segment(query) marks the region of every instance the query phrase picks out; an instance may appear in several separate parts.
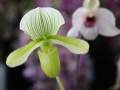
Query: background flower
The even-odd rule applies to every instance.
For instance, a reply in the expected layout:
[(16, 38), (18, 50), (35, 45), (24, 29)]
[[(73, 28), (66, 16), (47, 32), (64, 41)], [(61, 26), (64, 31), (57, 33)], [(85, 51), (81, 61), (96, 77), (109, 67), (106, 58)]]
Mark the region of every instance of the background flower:
[(116, 28), (115, 24), (116, 20), (114, 14), (109, 10), (105, 8), (100, 7), (100, 1), (98, 0), (85, 0), (83, 3), (83, 7), (80, 7), (73, 13), (72, 18), (72, 28), (68, 31), (67, 36), (73, 37), (77, 37), (80, 33), (82, 37), (83, 35), (83, 39), (84, 38), (88, 40), (93, 40), (97, 38), (98, 34), (108, 37), (112, 37), (116, 36), (120, 34), (120, 29)]

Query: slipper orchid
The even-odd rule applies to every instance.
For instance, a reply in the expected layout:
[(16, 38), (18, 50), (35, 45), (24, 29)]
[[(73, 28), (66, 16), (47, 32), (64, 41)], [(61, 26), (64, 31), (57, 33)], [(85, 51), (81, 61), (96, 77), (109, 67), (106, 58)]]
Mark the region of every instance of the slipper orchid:
[(78, 39), (74, 38), (71, 38), (63, 36), (56, 35), (59, 28), (63, 23), (64, 25), (64, 20), (62, 16), (58, 10), (54, 9), (49, 7), (43, 8), (38, 7), (38, 8), (32, 10), (25, 14), (22, 19), (20, 23), (20, 29), (24, 31), (24, 33), (31, 37), (32, 41), (28, 44), (15, 51), (10, 54), (7, 58), (6, 64), (10, 67), (14, 67), (18, 66), (22, 64), (26, 61), (29, 56), (33, 51), (34, 50), (40, 46), (41, 50), (42, 51), (38, 51), (38, 55), (40, 59), (40, 62), (42, 69), (47, 76), (51, 78), (53, 78), (57, 76), (59, 72), (60, 68), (60, 63), (58, 55), (57, 47), (54, 47), (52, 43), (57, 44), (59, 44), (65, 47), (70, 51), (73, 53), (78, 54), (84, 54), (88, 52), (89, 47), (88, 43), (83, 40)]
[(115, 18), (113, 14), (110, 10), (103, 8), (99, 8), (100, 4), (99, 0), (84, 0), (83, 5), (83, 7), (78, 8), (73, 14), (72, 19), (72, 23), (73, 27), (71, 28), (67, 34), (67, 36), (73, 37), (77, 37), (79, 34), (80, 33), (84, 38), (88, 40), (92, 40), (97, 39), (95, 38), (99, 35), (98, 34), (109, 37), (115, 36), (119, 34), (120, 34), (120, 30), (119, 29), (115, 27)]

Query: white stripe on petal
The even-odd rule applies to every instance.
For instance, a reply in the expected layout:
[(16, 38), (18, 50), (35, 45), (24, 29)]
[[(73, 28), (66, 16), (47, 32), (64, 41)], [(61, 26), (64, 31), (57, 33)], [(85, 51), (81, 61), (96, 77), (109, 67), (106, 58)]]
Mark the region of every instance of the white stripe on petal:
[(49, 7), (43, 8), (38, 7), (38, 8), (32, 10), (25, 14), (22, 19), (20, 23), (20, 29), (22, 30), (32, 38), (33, 40), (38, 38), (50, 36), (48, 35), (55, 35), (57, 32), (59, 28), (63, 23), (64, 25), (64, 20), (62, 16), (58, 10), (54, 9)]

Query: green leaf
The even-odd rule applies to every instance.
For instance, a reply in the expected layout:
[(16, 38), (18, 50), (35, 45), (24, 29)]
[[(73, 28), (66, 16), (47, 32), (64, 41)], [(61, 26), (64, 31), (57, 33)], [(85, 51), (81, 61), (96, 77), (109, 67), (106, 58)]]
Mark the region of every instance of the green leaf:
[(57, 49), (56, 46), (54, 49), (49, 51), (49, 53), (40, 52), (39, 50), (38, 54), (39, 56), (42, 69), (47, 76), (51, 78), (56, 78), (54, 77), (58, 76), (58, 74), (60, 70), (60, 62)]
[(73, 53), (78, 54), (83, 54), (87, 53), (89, 49), (89, 45), (86, 41), (79, 39), (68, 37), (63, 36), (51, 35), (53, 36), (49, 36), (49, 40), (50, 38), (52, 42), (56, 44), (59, 44), (65, 47), (70, 51)]
[(22, 64), (26, 61), (28, 57), (31, 53), (31, 52), (37, 48), (38, 47), (39, 47), (42, 40), (43, 39), (37, 39), (33, 41), (32, 41), (28, 44), (24, 46), (19, 49), (16, 50), (10, 54), (7, 58), (6, 64), (10, 67), (14, 67), (18, 66)]
[(36, 8), (30, 11), (24, 15), (20, 23), (20, 29), (22, 30), (32, 38), (33, 40), (38, 38), (50, 36), (48, 35), (56, 35), (57, 32), (59, 28), (63, 23), (64, 25), (64, 20), (62, 16), (58, 10), (48, 7), (44, 8), (37, 7), (39, 8)]

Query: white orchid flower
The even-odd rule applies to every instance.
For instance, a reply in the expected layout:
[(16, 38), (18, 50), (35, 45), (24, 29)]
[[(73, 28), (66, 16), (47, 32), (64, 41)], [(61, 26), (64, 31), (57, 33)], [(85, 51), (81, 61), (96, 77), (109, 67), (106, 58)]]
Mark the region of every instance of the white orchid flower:
[(54, 47), (52, 43), (57, 44), (59, 44), (65, 47), (70, 51), (73, 53), (78, 54), (84, 54), (88, 52), (89, 47), (88, 43), (83, 40), (78, 39), (74, 38), (64, 37), (66, 36), (60, 36), (56, 35), (59, 28), (63, 23), (64, 25), (64, 20), (62, 16), (59, 11), (49, 7), (43, 8), (38, 7), (38, 8), (32, 10), (25, 14), (22, 19), (20, 23), (20, 29), (24, 31), (25, 33), (26, 34), (31, 37), (32, 41), (30, 43), (11, 53), (7, 58), (6, 64), (10, 67), (14, 67), (18, 66), (22, 64), (26, 61), (29, 56), (36, 48), (41, 47), (41, 51), (38, 52), (38, 55), (40, 59), (40, 63), (42, 68), (44, 72), (48, 77), (53, 78), (57, 76), (59, 72), (60, 68), (60, 63), (58, 55), (58, 52), (56, 47)]
[(99, 8), (100, 4), (99, 0), (84, 0), (83, 5), (84, 6), (79, 8), (73, 13), (72, 20), (72, 25), (73, 25), (72, 27), (67, 34), (67, 36), (73, 37), (77, 37), (79, 34), (80, 33), (84, 38), (88, 40), (92, 40), (97, 39), (95, 38), (99, 35), (98, 34), (109, 37), (112, 37), (117, 35), (120, 34), (120, 31), (117, 27), (116, 29), (115, 22), (115, 18), (112, 12), (109, 10), (105, 8)]

